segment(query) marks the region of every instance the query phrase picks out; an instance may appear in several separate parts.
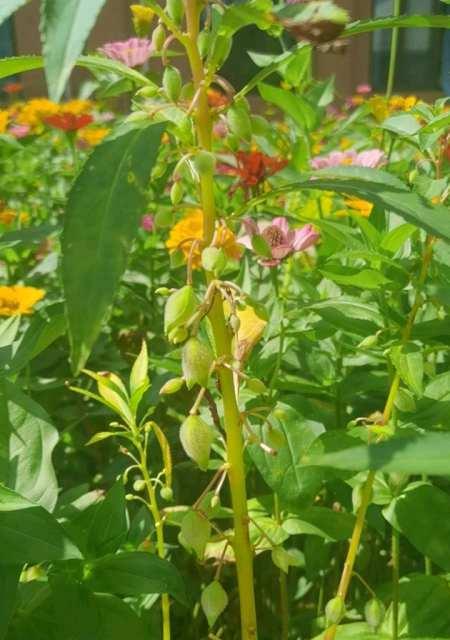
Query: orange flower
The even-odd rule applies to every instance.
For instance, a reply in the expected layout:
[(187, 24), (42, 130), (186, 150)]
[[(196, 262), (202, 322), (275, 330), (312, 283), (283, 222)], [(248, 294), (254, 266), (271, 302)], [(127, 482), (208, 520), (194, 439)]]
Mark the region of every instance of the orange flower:
[(95, 128), (91, 128), (81, 129), (78, 133), (77, 137), (80, 142), (88, 146), (95, 146), (102, 142), (105, 137), (110, 131), (110, 129), (106, 127), (97, 127)]
[(9, 225), (16, 219), (17, 215), (15, 211), (7, 209), (0, 211), (0, 223), (6, 226)]
[(35, 304), (44, 297), (46, 291), (37, 288), (17, 285), (13, 286), (0, 286), (0, 316), (12, 316), (32, 313)]
[(373, 204), (363, 199), (353, 198), (349, 198), (345, 200), (345, 202), (352, 212), (357, 214), (363, 217), (369, 217), (373, 209)]
[(211, 108), (218, 108), (226, 106), (230, 103), (228, 96), (221, 92), (215, 89), (209, 88), (207, 91), (208, 103)]

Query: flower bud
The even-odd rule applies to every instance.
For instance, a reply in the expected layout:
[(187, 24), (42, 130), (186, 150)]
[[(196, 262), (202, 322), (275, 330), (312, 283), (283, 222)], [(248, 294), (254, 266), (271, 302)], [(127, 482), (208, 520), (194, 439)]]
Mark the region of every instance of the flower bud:
[(166, 32), (164, 27), (162, 24), (158, 24), (154, 30), (152, 36), (152, 44), (155, 52), (160, 52), (163, 46), (166, 39)]
[(201, 470), (206, 471), (208, 467), (211, 445), (215, 436), (213, 428), (204, 421), (198, 415), (192, 415), (187, 417), (181, 426), (180, 431), (180, 439), (184, 450), (189, 457), (197, 463)]
[(195, 156), (194, 160), (194, 164), (195, 168), (200, 175), (213, 172), (215, 168), (215, 157), (213, 153), (204, 150), (200, 150)]
[(167, 335), (175, 329), (185, 324), (191, 317), (195, 311), (198, 303), (192, 286), (186, 284), (185, 286), (171, 294), (166, 303), (164, 317), (164, 330)]
[(162, 499), (170, 503), (173, 499), (173, 492), (171, 488), (167, 486), (165, 486), (161, 488), (160, 495)]
[(184, 9), (182, 0), (166, 0), (166, 10), (171, 19), (178, 25), (181, 23), (184, 13)]
[(206, 57), (210, 48), (211, 42), (211, 34), (206, 31), (201, 31), (199, 35), (197, 40), (197, 44), (201, 58), (205, 58)]
[(325, 613), (326, 619), (328, 624), (339, 624), (343, 617), (345, 613), (345, 604), (343, 598), (339, 596), (337, 596), (327, 602), (325, 609)]
[(215, 580), (204, 589), (201, 596), (201, 603), (202, 609), (208, 621), (209, 628), (213, 627), (218, 618), (228, 605), (228, 598), (227, 594), (219, 582)]
[(220, 274), (225, 267), (227, 262), (227, 258), (222, 248), (216, 247), (208, 247), (203, 250), (201, 258), (203, 267), (206, 271), (215, 273), (216, 274)]
[(214, 361), (214, 355), (208, 344), (195, 337), (191, 337), (186, 343), (183, 348), (182, 359), (182, 369), (187, 388), (190, 389), (197, 384), (203, 387), (207, 387), (211, 368)]
[(142, 479), (138, 479), (133, 483), (133, 487), (134, 491), (139, 492), (143, 491), (145, 489), (146, 485), (145, 481)]
[(181, 75), (178, 69), (172, 66), (166, 66), (164, 70), (163, 76), (162, 83), (163, 88), (167, 96), (171, 101), (176, 103), (180, 95), (182, 86), (182, 82)]
[(252, 128), (247, 106), (242, 102), (238, 102), (228, 110), (228, 122), (230, 131), (238, 137), (247, 141), (251, 140), (252, 132)]
[(136, 92), (136, 96), (147, 98), (151, 98), (158, 94), (158, 88), (155, 84), (151, 86), (147, 86), (143, 87)]
[(378, 342), (378, 334), (373, 334), (375, 335), (370, 335), (365, 338), (358, 344), (358, 348), (365, 349), (367, 349), (375, 346)]
[(214, 509), (219, 506), (220, 502), (220, 499), (218, 495), (216, 494), (215, 493), (211, 499), (210, 507), (213, 509)]
[(169, 332), (168, 336), (169, 342), (173, 343), (174, 344), (180, 344), (184, 342), (188, 337), (188, 335), (189, 335), (187, 330), (184, 326), (180, 326)]
[(176, 205), (180, 203), (183, 197), (184, 193), (184, 191), (182, 183), (178, 180), (176, 180), (173, 184), (170, 191), (170, 199), (173, 205)]
[(374, 598), (366, 603), (364, 611), (365, 618), (369, 626), (374, 630), (378, 629), (382, 623), (385, 615), (385, 608), (383, 603), (377, 598)]
[(250, 379), (246, 380), (246, 384), (247, 388), (256, 393), (263, 394), (267, 393), (267, 388), (263, 382), (260, 379), (256, 378), (248, 378)]
[(178, 378), (173, 378), (167, 381), (161, 388), (159, 392), (160, 395), (166, 395), (173, 394), (177, 392), (181, 389), (184, 384), (184, 378), (180, 377), (176, 377)]
[(160, 296), (166, 297), (170, 295), (171, 291), (169, 288), (165, 287), (160, 287), (155, 290), (155, 294), (158, 295), (162, 295)]

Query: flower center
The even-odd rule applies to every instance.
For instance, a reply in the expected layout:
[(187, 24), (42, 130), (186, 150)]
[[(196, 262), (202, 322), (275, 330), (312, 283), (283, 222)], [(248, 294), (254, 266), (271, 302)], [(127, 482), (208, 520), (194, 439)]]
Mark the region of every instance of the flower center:
[(262, 236), (266, 241), (270, 247), (276, 247), (284, 243), (284, 235), (282, 231), (276, 226), (273, 225), (268, 227), (262, 232)]
[(0, 298), (0, 310), (3, 309), (8, 311), (11, 312), (15, 311), (19, 309), (20, 305), (19, 301), (5, 298)]

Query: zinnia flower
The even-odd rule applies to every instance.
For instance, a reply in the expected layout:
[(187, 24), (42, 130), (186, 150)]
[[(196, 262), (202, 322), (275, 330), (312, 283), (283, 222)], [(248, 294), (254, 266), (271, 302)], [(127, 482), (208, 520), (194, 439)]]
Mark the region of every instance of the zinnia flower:
[(22, 125), (19, 124), (15, 125), (9, 126), (8, 133), (17, 139), (20, 139), (29, 135), (31, 130), (29, 125)]
[(13, 286), (0, 286), (0, 316), (12, 316), (32, 313), (35, 304), (44, 297), (46, 291), (37, 288), (17, 285)]
[(364, 83), (357, 85), (356, 89), (356, 93), (360, 95), (366, 95), (371, 93), (372, 89), (371, 85)]
[(93, 106), (93, 102), (89, 100), (81, 99), (74, 99), (62, 104), (61, 111), (65, 113), (70, 113), (76, 115), (82, 115), (92, 110)]
[(296, 252), (302, 251), (315, 244), (319, 239), (320, 235), (311, 224), (306, 225), (300, 229), (290, 230), (286, 217), (276, 217), (270, 222), (265, 222), (257, 224), (253, 219), (248, 218), (243, 221), (245, 229), (247, 233), (237, 240), (246, 247), (253, 250), (255, 239), (259, 237), (267, 246), (267, 250), (270, 255), (260, 258), (260, 262), (263, 266), (272, 267), (278, 266), (283, 259)]
[(46, 117), (56, 114), (60, 111), (59, 105), (49, 99), (43, 98), (36, 98), (31, 100), (30, 100), (20, 107), (16, 115), (15, 120), (17, 124), (21, 124), (28, 125), (33, 128), (38, 127), (44, 121)]
[(21, 83), (17, 82), (10, 82), (6, 84), (5, 84), (2, 89), (6, 94), (11, 95), (21, 92), (23, 90), (23, 86)]
[(231, 166), (223, 164), (219, 166), (219, 172), (224, 174), (237, 176), (239, 181), (236, 187), (240, 186), (247, 190), (260, 184), (269, 177), (281, 170), (287, 165), (287, 160), (268, 156), (258, 151), (254, 151), (248, 152), (240, 151), (235, 154), (236, 166)]
[[(171, 230), (166, 245), (170, 252), (181, 250), (187, 260), (190, 256), (193, 243), (197, 241), (196, 247), (192, 250), (192, 264), (193, 268), (199, 268), (201, 263), (201, 255), (203, 235), (203, 212), (199, 209), (193, 209), (175, 225)], [(216, 229), (215, 238), (215, 246), (221, 247), (229, 257), (239, 261), (242, 254), (242, 249), (237, 242), (234, 234), (229, 228), (222, 224)]]
[(130, 7), (134, 29), (138, 35), (144, 35), (148, 32), (150, 25), (153, 20), (154, 16), (154, 11), (149, 7), (144, 6), (139, 4), (132, 4)]
[(150, 214), (144, 214), (146, 215), (142, 216), (140, 225), (142, 229), (148, 232), (152, 232), (154, 229), (155, 224), (154, 220), (154, 216)]
[(77, 137), (78, 141), (82, 144), (80, 145), (90, 147), (100, 144), (103, 140), (109, 133), (110, 129), (106, 127), (97, 127), (95, 128), (89, 128), (80, 130)]
[(153, 48), (150, 40), (143, 38), (131, 38), (125, 41), (118, 41), (110, 43), (107, 43), (98, 50), (111, 59), (121, 62), (129, 67), (135, 67), (143, 64), (150, 58)]
[(376, 149), (372, 149), (357, 153), (355, 150), (335, 151), (323, 156), (317, 156), (311, 160), (311, 164), (312, 168), (317, 170), (325, 168), (331, 168), (346, 165), (374, 168), (379, 167), (385, 159), (383, 151)]
[(78, 131), (79, 130), (93, 122), (93, 117), (88, 114), (84, 114), (76, 115), (72, 113), (62, 112), (45, 118), (45, 122), (49, 125), (60, 130), (68, 132)]

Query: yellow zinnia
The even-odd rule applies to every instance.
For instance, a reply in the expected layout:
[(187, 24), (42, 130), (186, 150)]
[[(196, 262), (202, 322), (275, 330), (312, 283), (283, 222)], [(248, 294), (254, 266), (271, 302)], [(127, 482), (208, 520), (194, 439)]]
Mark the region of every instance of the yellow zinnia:
[(352, 211), (352, 213), (355, 213), (364, 217), (369, 217), (373, 209), (373, 204), (363, 199), (353, 198), (349, 198), (345, 200), (347, 205)]
[(58, 104), (46, 98), (36, 98), (28, 101), (22, 105), (16, 116), (16, 122), (19, 124), (29, 125), (31, 127), (37, 127), (44, 121), (46, 117), (56, 114), (60, 108)]
[(86, 128), (79, 130), (77, 137), (82, 142), (89, 146), (96, 146), (107, 136), (110, 131), (110, 129), (106, 127), (97, 127), (95, 128)]
[(65, 113), (70, 113), (74, 115), (81, 115), (86, 113), (92, 110), (93, 106), (93, 102), (89, 100), (81, 99), (73, 99), (61, 105), (60, 110)]
[(0, 110), (0, 134), (6, 133), (5, 132), (8, 124), (9, 118), (9, 114), (7, 110)]
[(15, 285), (13, 286), (0, 286), (0, 316), (12, 316), (32, 313), (34, 305), (45, 296), (45, 290), (25, 286)]
[[(203, 238), (203, 212), (199, 209), (192, 209), (171, 229), (168, 240), (166, 242), (166, 246), (170, 252), (181, 250), (187, 260), (191, 253), (193, 242), (197, 241), (197, 245), (192, 252), (192, 268), (199, 268), (201, 263), (201, 245)], [(235, 259), (239, 259), (242, 254), (242, 247), (237, 244), (235, 234), (224, 225), (220, 225), (216, 231), (215, 238), (215, 246), (222, 247), (228, 256)]]
[(142, 36), (146, 35), (153, 20), (154, 16), (154, 11), (149, 7), (143, 6), (139, 4), (132, 4), (130, 8), (132, 15), (132, 19), (133, 25), (137, 35)]

